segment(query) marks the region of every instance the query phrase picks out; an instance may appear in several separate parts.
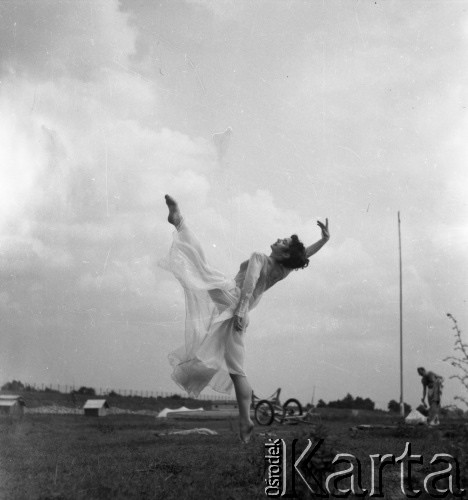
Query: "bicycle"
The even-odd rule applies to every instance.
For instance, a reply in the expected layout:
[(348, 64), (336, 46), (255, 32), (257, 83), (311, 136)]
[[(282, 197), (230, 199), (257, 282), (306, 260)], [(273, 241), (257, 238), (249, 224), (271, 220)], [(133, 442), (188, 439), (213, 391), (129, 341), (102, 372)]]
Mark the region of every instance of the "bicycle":
[(254, 410), (254, 418), (259, 425), (265, 426), (269, 426), (275, 421), (281, 424), (286, 422), (300, 419), (303, 412), (302, 406), (297, 399), (293, 398), (288, 399), (284, 404), (281, 404), (280, 398), (281, 388), (278, 388), (269, 398), (261, 399), (252, 392), (252, 406)]

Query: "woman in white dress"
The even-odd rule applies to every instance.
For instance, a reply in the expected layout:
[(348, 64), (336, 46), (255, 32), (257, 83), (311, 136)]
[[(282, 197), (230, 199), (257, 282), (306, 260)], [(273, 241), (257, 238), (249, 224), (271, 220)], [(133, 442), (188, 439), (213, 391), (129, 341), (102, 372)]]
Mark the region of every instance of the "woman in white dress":
[(235, 279), (230, 279), (207, 263), (200, 243), (187, 226), (174, 199), (166, 195), (166, 203), (169, 209), (168, 221), (175, 226), (174, 240), (168, 256), (160, 262), (160, 266), (172, 272), (184, 288), (186, 305), (185, 344), (168, 356), (173, 369), (172, 379), (191, 396), (196, 397), (207, 385), (219, 392), (230, 393), (234, 384), (239, 410), (240, 437), (243, 442), (249, 442), (253, 428), (253, 423), (250, 418), (250, 409), (252, 390), (244, 371), (244, 349), (243, 334), (249, 322), (248, 314), (258, 303), (263, 293), (277, 282), (285, 278), (293, 270), (307, 267), (309, 257), (316, 253), (329, 239), (328, 218), (325, 223), (317, 222), (322, 232), (322, 238), (306, 249), (296, 235), (276, 241), (271, 247), (271, 254), (253, 253), (249, 260), (242, 263)]

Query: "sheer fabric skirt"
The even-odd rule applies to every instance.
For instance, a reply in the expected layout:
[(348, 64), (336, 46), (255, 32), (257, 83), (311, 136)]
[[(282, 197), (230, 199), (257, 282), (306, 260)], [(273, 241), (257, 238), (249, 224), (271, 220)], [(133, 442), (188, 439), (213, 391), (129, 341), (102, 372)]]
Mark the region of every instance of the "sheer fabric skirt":
[(229, 279), (223, 274), (208, 264), (199, 241), (183, 222), (176, 233), (168, 256), (159, 262), (160, 266), (172, 272), (181, 284), (185, 293), (186, 316), (185, 323), (185, 344), (169, 354), (169, 361), (173, 368), (172, 379), (191, 396), (197, 397), (206, 386), (223, 393), (231, 393), (232, 383), (229, 373), (245, 376), (243, 368), (244, 362), (244, 353), (243, 332), (235, 331), (233, 315), (239, 301), (240, 291), (233, 279)]

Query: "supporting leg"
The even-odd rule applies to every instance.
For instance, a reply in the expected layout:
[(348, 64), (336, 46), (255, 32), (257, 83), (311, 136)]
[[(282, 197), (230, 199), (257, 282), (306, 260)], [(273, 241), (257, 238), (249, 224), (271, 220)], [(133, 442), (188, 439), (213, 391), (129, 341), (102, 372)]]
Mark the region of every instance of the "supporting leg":
[(247, 443), (250, 441), (253, 431), (254, 425), (250, 417), (250, 408), (252, 397), (252, 389), (248, 381), (247, 377), (239, 375), (230, 374), (234, 386), (239, 409), (239, 418), (240, 438), (243, 443)]

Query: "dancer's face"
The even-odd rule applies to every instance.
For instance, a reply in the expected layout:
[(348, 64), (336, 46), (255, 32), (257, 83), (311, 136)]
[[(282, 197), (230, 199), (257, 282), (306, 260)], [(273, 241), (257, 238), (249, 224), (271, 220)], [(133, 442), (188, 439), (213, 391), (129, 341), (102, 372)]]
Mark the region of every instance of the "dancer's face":
[(290, 254), (289, 251), (289, 247), (292, 241), (292, 238), (285, 238), (283, 239), (279, 239), (271, 245), (272, 255), (278, 260), (283, 260), (289, 258)]

